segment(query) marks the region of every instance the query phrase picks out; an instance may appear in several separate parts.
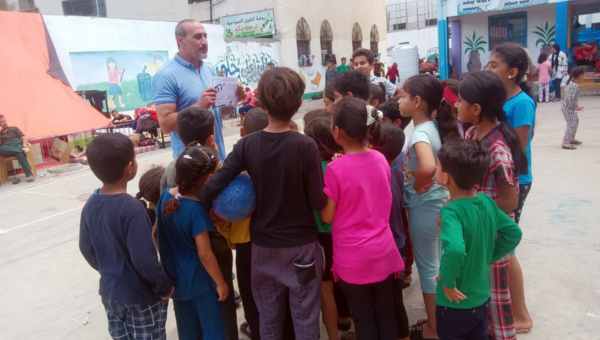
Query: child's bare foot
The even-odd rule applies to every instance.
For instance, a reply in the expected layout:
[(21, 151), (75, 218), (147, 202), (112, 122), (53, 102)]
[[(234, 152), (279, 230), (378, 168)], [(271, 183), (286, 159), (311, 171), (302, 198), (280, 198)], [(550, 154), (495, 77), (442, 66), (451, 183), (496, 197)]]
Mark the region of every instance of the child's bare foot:
[(533, 327), (533, 322), (532, 320), (528, 320), (524, 321), (515, 320), (514, 325), (517, 333), (520, 334), (526, 334), (530, 332)]
[(426, 323), (423, 327), (423, 331), (422, 336), (423, 334), (423, 339), (438, 339), (437, 331), (432, 329), (429, 324), (430, 323)]

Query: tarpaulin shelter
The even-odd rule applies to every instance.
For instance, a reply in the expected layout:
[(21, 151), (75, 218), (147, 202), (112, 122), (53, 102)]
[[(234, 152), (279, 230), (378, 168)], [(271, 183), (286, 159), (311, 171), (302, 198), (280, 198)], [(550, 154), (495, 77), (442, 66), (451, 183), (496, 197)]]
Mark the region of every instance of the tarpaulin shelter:
[(35, 13), (12, 12), (0, 11), (0, 62), (0, 113), (6, 117), (10, 125), (19, 127), (28, 138), (44, 138), (88, 131), (108, 125), (108, 120), (72, 90), (65, 78), (52, 43), (46, 30), (42, 16)]

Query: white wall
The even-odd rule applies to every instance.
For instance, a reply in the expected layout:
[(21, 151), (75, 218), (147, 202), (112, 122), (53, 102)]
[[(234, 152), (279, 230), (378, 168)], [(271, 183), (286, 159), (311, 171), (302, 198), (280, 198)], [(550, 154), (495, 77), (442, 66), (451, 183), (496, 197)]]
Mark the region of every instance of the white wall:
[(492, 12), (463, 16), (460, 17), (461, 24), (462, 44), (462, 68), (463, 72), (467, 72), (468, 54), (464, 54), (465, 43), (465, 38), (472, 35), (473, 31), (478, 35), (482, 35), (487, 44), (485, 53), (481, 54), (482, 65), (485, 65), (489, 60), (490, 53), (489, 48), (488, 16), (492, 15), (527, 11), (527, 44), (526, 49), (534, 64), (537, 64), (537, 59), (540, 53), (541, 48), (535, 45), (535, 43), (538, 37), (532, 33), (536, 26), (543, 26), (546, 21), (551, 25), (555, 25), (555, 10), (554, 5), (545, 5), (503, 12)]
[(431, 26), (426, 28), (414, 30), (404, 30), (387, 33), (388, 48), (394, 47), (394, 46), (407, 43), (418, 47), (419, 54), (420, 58), (427, 57), (429, 49), (438, 48), (438, 37), (437, 26)]
[[(245, 0), (241, 1), (231, 0), (213, 0), (213, 17), (216, 19), (225, 16), (233, 15), (250, 12), (274, 8), (276, 0)], [(190, 16), (199, 20), (209, 20), (210, 16), (209, 6), (209, 2), (203, 2), (201, 3), (196, 3), (189, 5)], [(183, 3), (187, 3), (187, 1), (180, 1)]]
[[(355, 22), (359, 23), (362, 29), (363, 37), (362, 47), (370, 48), (370, 31), (373, 24), (377, 25), (380, 37), (379, 48), (380, 53), (385, 54), (387, 46), (386, 33), (385, 0), (371, 0), (368, 10), (359, 11), (358, 8), (364, 8), (364, 2), (356, 0), (341, 1), (303, 0), (278, 0), (275, 9), (276, 23), (281, 41), (281, 64), (290, 67), (299, 71), (304, 75), (307, 82), (307, 86), (311, 88), (310, 79), (314, 80), (317, 72), (321, 72), (321, 83), (318, 87), (321, 91), (324, 86), (324, 70), (321, 66), (320, 28), (323, 20), (328, 19), (331, 25), (333, 33), (332, 50), (339, 62), (343, 56), (350, 60), (352, 53), (352, 29)], [(311, 30), (311, 54), (315, 56), (313, 67), (301, 69), (298, 65), (296, 35), (296, 24), (301, 17), (306, 18)], [(312, 89), (316, 90), (317, 86)]]
[[(111, 18), (134, 19), (150, 20), (177, 21), (186, 18), (190, 15), (187, 1), (183, 0), (105, 0), (106, 4), (107, 17)], [(63, 15), (62, 4), (62, 0), (35, 0), (36, 5), (42, 14), (49, 15)]]

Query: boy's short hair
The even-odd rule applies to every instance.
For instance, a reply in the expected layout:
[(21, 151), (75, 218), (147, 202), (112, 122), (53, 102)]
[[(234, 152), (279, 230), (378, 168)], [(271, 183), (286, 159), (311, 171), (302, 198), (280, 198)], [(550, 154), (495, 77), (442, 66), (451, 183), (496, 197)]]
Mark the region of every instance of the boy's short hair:
[(384, 103), (386, 99), (386, 94), (384, 86), (381, 82), (376, 84), (371, 83), (369, 87), (369, 101), (374, 100), (378, 100), (378, 101), (380, 105)]
[(257, 87), (258, 96), (260, 104), (267, 112), (271, 116), (280, 121), (289, 121), (301, 106), (305, 88), (305, 84), (300, 75), (291, 69), (284, 67), (276, 67), (263, 73)]
[(311, 117), (305, 125), (304, 130), (305, 135), (313, 139), (317, 144), (319, 151), (321, 160), (330, 161), (336, 153), (341, 152), (341, 148), (335, 141), (331, 132), (332, 124), (333, 119), (331, 115), (320, 115)]
[(355, 57), (362, 56), (366, 57), (369, 64), (373, 65), (375, 60), (375, 56), (374, 54), (371, 50), (364, 48), (359, 48), (353, 53), (352, 58), (353, 60)]
[(392, 98), (382, 104), (379, 109), (381, 110), (384, 116), (392, 121), (402, 118), (402, 116), (400, 112), (399, 107), (398, 99), (396, 99)]
[(254, 108), (248, 111), (244, 117), (243, 124), (244, 134), (250, 134), (262, 130), (267, 127), (268, 123), (268, 116), (266, 112), (262, 109), (258, 108)]
[(214, 117), (211, 111), (194, 106), (191, 106), (179, 112), (177, 116), (177, 131), (184, 145), (188, 145), (194, 142), (197, 142), (203, 145), (205, 144), (210, 136), (214, 134)]
[(442, 170), (449, 175), (460, 189), (467, 190), (471, 190), (477, 185), (481, 183), (490, 163), (490, 158), (488, 153), (484, 147), (478, 141), (462, 140), (451, 140), (445, 143), (438, 154)]
[(357, 70), (353, 70), (340, 75), (336, 79), (334, 85), (337, 92), (345, 96), (350, 92), (354, 97), (359, 98), (365, 101), (368, 101), (370, 92), (370, 83), (368, 78), (363, 74)]
[(306, 128), (310, 123), (312, 120), (323, 117), (325, 118), (329, 118), (331, 120), (333, 116), (332, 114), (323, 109), (318, 109), (310, 111), (304, 115), (303, 119), (305, 134), (306, 132)]
[(161, 179), (165, 171), (165, 168), (161, 166), (155, 166), (144, 173), (141, 177), (139, 181), (139, 191), (138, 198), (143, 198), (147, 201), (157, 205), (160, 198), (161, 190)]
[(366, 139), (368, 130), (367, 121), (367, 115), (368, 117), (366, 102), (360, 99), (353, 97), (344, 97), (339, 102), (334, 105), (334, 125), (344, 131), (346, 135), (357, 142), (362, 142)]
[(106, 184), (112, 184), (117, 182), (123, 178), (125, 169), (130, 162), (134, 161), (135, 156), (133, 143), (129, 138), (124, 135), (119, 133), (107, 134), (97, 136), (87, 147), (86, 155), (90, 168), (97, 178)]
[(382, 153), (390, 163), (395, 160), (402, 151), (405, 141), (405, 135), (403, 129), (390, 122), (378, 122), (375, 127), (371, 130), (370, 143), (374, 149)]

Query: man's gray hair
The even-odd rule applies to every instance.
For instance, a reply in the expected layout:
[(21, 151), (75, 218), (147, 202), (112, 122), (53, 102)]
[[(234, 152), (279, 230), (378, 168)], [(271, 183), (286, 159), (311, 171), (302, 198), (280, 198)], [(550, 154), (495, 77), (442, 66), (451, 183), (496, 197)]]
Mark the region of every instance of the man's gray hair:
[(185, 19), (178, 22), (175, 29), (175, 36), (178, 37), (185, 37), (187, 34), (186, 29), (185, 31), (184, 25), (187, 23), (192, 23), (199, 22), (198, 20), (192, 19)]

